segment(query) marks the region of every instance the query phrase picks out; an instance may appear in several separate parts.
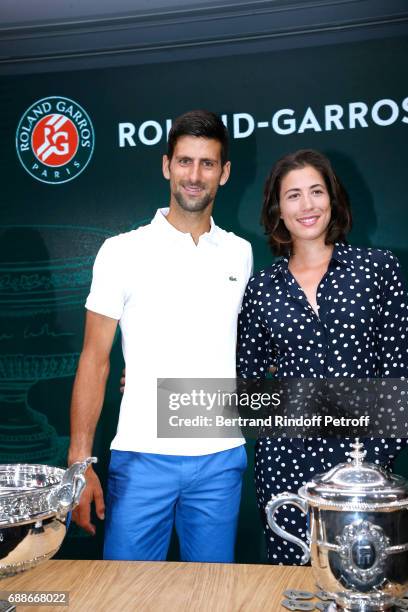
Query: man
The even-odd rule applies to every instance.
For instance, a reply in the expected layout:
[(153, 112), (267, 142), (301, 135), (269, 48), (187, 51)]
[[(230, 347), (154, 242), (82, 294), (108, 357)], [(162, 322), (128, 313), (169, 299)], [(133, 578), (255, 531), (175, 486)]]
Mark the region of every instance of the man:
[[(191, 561), (232, 562), (243, 472), (247, 466), (243, 438), (210, 438), (204, 439), (156, 438), (157, 378), (234, 378), (235, 371), (236, 327), (243, 293), (252, 268), (252, 255), (249, 243), (217, 227), (211, 217), (215, 197), (219, 186), (227, 182), (230, 172), (227, 131), (218, 116), (206, 111), (192, 111), (181, 116), (174, 123), (169, 135), (167, 155), (163, 156), (162, 171), (170, 186), (170, 208), (159, 210), (149, 225), (107, 240), (96, 257), (91, 291), (86, 303), (87, 313), (84, 344), (74, 385), (71, 413), (71, 441), (69, 463), (91, 456), (94, 434), (101, 410), (109, 367), (109, 356), (118, 321), (121, 327), (127, 378), (116, 435), (111, 445), (112, 455), (109, 469), (104, 554), (106, 559), (161, 560), (166, 558), (173, 523), (179, 536), (181, 559)], [(90, 520), (90, 504), (94, 502), (98, 518), (104, 518), (103, 492), (97, 475), (90, 467), (86, 475), (88, 484), (73, 519), (92, 534), (96, 531)]]

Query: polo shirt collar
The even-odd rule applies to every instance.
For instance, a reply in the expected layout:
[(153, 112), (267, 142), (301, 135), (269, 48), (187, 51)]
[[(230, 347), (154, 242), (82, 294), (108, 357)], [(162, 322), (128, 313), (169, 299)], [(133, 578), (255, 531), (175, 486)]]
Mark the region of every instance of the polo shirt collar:
[[(189, 233), (182, 232), (169, 223), (166, 218), (169, 212), (169, 207), (158, 209), (151, 223), (156, 228), (169, 238), (177, 240), (184, 240), (187, 236), (192, 237)], [(220, 235), (219, 229), (214, 222), (212, 216), (210, 219), (210, 230), (200, 236), (199, 243), (203, 241), (209, 242), (218, 246)]]

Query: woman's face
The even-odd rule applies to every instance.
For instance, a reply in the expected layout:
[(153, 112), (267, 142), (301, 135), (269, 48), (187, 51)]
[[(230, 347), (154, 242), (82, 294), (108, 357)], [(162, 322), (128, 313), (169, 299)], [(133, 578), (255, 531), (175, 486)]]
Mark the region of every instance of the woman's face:
[(281, 182), (279, 201), (281, 217), (287, 229), (290, 233), (293, 243), (305, 240), (324, 240), (331, 216), (330, 198), (323, 177), (318, 170), (311, 166), (305, 166), (304, 168), (293, 170), (284, 176)]

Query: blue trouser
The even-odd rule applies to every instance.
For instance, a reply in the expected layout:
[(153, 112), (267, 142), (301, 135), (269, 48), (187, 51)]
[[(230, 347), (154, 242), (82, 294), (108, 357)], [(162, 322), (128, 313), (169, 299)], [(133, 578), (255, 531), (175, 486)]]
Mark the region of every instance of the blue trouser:
[(246, 452), (243, 445), (229, 450), (201, 456), (181, 456), (153, 454), (112, 450), (109, 470), (105, 527), (104, 558), (128, 560), (165, 560), (174, 523), (179, 538), (181, 559), (187, 561), (216, 562), (233, 562), (235, 541), (243, 475), (247, 464)]

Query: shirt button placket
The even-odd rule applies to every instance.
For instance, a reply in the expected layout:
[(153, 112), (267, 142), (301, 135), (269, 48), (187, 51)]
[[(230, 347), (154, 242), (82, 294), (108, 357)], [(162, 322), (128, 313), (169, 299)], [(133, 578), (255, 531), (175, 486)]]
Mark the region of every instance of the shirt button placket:
[(316, 370), (323, 376), (327, 376), (327, 353), (326, 349), (327, 343), (326, 330), (322, 321), (322, 312), (321, 305), (323, 301), (322, 297), (327, 283), (328, 273), (326, 273), (320, 282), (317, 291), (316, 299), (319, 309), (319, 316), (316, 315), (316, 326), (314, 330), (315, 334), (318, 339), (318, 347), (315, 353), (316, 359), (318, 363), (316, 365)]
[(318, 345), (315, 352), (316, 362), (316, 371), (325, 376), (327, 368), (327, 353), (325, 348), (327, 340), (326, 339), (326, 332), (323, 324), (320, 319), (316, 315), (316, 324), (314, 328), (314, 333), (316, 337)]

